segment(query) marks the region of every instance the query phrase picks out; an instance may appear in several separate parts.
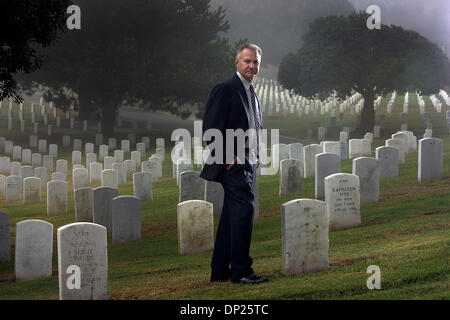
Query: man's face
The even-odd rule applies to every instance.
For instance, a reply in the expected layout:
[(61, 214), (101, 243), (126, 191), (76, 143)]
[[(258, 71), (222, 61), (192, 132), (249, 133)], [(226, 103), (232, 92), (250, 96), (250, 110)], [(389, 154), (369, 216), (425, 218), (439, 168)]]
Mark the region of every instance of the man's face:
[(235, 60), (237, 70), (248, 82), (252, 83), (253, 79), (258, 73), (261, 60), (261, 56), (257, 54), (257, 52), (253, 50), (245, 48), (240, 54), (240, 58)]

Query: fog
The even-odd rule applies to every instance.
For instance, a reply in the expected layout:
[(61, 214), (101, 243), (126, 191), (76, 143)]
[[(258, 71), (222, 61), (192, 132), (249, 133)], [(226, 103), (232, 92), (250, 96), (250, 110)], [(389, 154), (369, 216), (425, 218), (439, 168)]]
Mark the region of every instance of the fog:
[(230, 23), (230, 29), (224, 36), (234, 41), (245, 38), (263, 47), (263, 63), (277, 66), (285, 54), (297, 51), (301, 45), (301, 36), (308, 30), (308, 24), (318, 17), (334, 14), (347, 14), (356, 9), (365, 11), (369, 5), (375, 4), (380, 6), (382, 23), (388, 25), (393, 24), (416, 31), (438, 45), (450, 58), (450, 0), (248, 0), (244, 1), (238, 0), (211, 0), (211, 6), (215, 8), (221, 6), (227, 9), (226, 18)]
[(388, 25), (392, 24), (401, 26), (406, 29), (411, 29), (416, 31), (438, 45), (450, 57), (450, 0), (348, 0), (354, 5), (357, 10), (366, 10), (368, 6), (373, 4), (380, 6), (382, 23)]
[(261, 46), (263, 50), (263, 64), (278, 65), (282, 58), (288, 53), (297, 51), (301, 46), (301, 37), (308, 29), (308, 24), (318, 17), (336, 14), (348, 14), (354, 10), (353, 5), (347, 0), (231, 0), (211, 0), (211, 4), (214, 9), (222, 5), (226, 10), (226, 18), (230, 24), (230, 29), (224, 36), (234, 41), (242, 39), (246, 39)]

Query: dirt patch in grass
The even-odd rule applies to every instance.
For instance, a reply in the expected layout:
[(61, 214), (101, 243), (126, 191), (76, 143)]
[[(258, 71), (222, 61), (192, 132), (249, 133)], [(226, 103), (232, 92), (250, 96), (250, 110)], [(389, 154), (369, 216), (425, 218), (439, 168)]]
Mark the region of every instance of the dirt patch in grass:
[(177, 225), (176, 221), (173, 221), (169, 222), (154, 222), (146, 223), (142, 225), (142, 238), (152, 238), (156, 237), (165, 236), (176, 233), (177, 229)]
[(444, 179), (424, 182), (415, 181), (414, 183), (405, 183), (400, 186), (396, 187), (391, 186), (387, 187), (381, 188), (380, 193), (380, 201), (386, 201), (403, 199), (410, 198), (416, 198), (417, 196), (424, 197), (434, 194), (450, 194), (450, 177), (446, 176)]
[(383, 235), (387, 237), (392, 236), (399, 236), (408, 234), (419, 233), (426, 231), (436, 230), (441, 229), (445, 229), (450, 228), (450, 222), (446, 222), (442, 223), (434, 224), (424, 226), (419, 228), (406, 229), (387, 232), (382, 232), (381, 235)]
[(145, 289), (137, 290), (136, 288), (132, 288), (122, 289), (121, 293), (115, 294), (111, 296), (111, 300), (133, 300), (143, 298), (156, 297), (162, 295), (166, 295), (172, 293), (177, 293), (188, 292), (194, 290), (202, 289), (216, 285), (208, 281), (201, 281), (193, 283), (187, 284), (183, 283), (183, 281), (180, 281), (181, 285), (175, 286), (171, 286), (159, 288), (151, 288), (151, 284), (149, 282), (149, 288)]
[(337, 261), (334, 261), (334, 259), (330, 259), (330, 268), (337, 267), (342, 267), (349, 266), (357, 264), (366, 263), (373, 261), (373, 258), (363, 257), (359, 257), (355, 258), (351, 258), (337, 259)]

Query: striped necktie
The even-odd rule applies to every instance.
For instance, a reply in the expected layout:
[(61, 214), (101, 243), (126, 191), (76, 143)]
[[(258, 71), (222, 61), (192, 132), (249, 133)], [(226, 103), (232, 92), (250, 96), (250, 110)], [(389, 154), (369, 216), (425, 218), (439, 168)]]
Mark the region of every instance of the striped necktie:
[(254, 89), (252, 85), (250, 85), (249, 89), (250, 91), (252, 107), (253, 112), (253, 116), (254, 126), (256, 131), (257, 145), (257, 153), (256, 155), (259, 160), (259, 133), (260, 125), (259, 118), (259, 114), (257, 114), (256, 105), (256, 95)]

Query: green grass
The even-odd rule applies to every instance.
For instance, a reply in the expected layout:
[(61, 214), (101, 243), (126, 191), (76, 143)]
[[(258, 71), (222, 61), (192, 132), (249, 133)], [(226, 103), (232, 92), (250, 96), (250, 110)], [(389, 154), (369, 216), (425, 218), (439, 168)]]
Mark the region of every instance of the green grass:
[[(178, 255), (176, 225), (176, 205), (178, 201), (178, 188), (172, 176), (172, 165), (167, 152), (163, 168), (163, 178), (153, 185), (154, 201), (142, 204), (142, 241), (123, 244), (112, 244), (108, 236), (108, 290), (111, 299), (448, 299), (450, 295), (450, 215), (450, 136), (445, 126), (445, 107), (442, 114), (430, 113), (435, 135), (444, 140), (444, 179), (437, 181), (417, 182), (417, 153), (409, 154), (405, 164), (400, 166), (400, 178), (382, 180), (380, 186), (380, 201), (361, 206), (362, 225), (358, 228), (329, 233), (330, 268), (325, 271), (287, 276), (282, 273), (281, 250), (281, 204), (292, 199), (314, 197), (314, 179), (304, 179), (302, 194), (279, 197), (279, 175), (259, 177), (260, 203), (260, 217), (254, 224), (251, 251), (255, 271), (270, 278), (270, 282), (256, 286), (247, 286), (228, 283), (209, 283), (209, 275), (212, 252), (188, 256)], [(74, 221), (74, 205), (71, 178), (69, 173), (69, 214), (47, 217), (46, 212), (46, 193), (42, 193), (42, 203), (24, 207), (21, 202), (10, 202), (0, 201), (0, 210), (9, 213), (11, 217), (12, 253), (14, 256), (15, 224), (26, 219), (41, 219), (54, 224), (54, 243), (53, 274), (51, 278), (15, 283), (13, 255), (11, 262), (0, 262), (0, 299), (59, 299), (56, 245), (56, 229)], [(265, 118), (265, 126), (280, 124), (281, 134), (305, 140), (300, 132), (312, 123), (306, 116), (301, 119), (269, 117)], [(404, 98), (398, 95), (392, 114), (388, 114), (383, 139), (374, 140), (371, 149), (384, 144), (385, 137), (399, 129), (401, 107)], [(418, 109), (416, 95), (410, 95), (410, 128), (420, 140), (424, 132)], [(366, 271), (369, 265), (378, 265), (381, 270), (381, 290), (368, 290), (365, 284), (369, 275)], [(120, 195), (132, 194), (132, 182), (119, 188)], [(343, 160), (341, 168), (343, 172), (351, 172), (351, 160)], [(70, 151), (62, 149), (59, 158), (70, 160)], [(378, 114), (385, 112), (389, 94), (378, 110)], [(1, 129), (0, 136), (12, 136), (7, 130)], [(430, 102), (426, 97), (427, 111), (431, 112)], [(346, 113), (344, 120), (349, 124), (350, 116)], [(339, 127), (347, 124), (338, 122)], [(326, 137), (331, 140), (336, 137)]]

